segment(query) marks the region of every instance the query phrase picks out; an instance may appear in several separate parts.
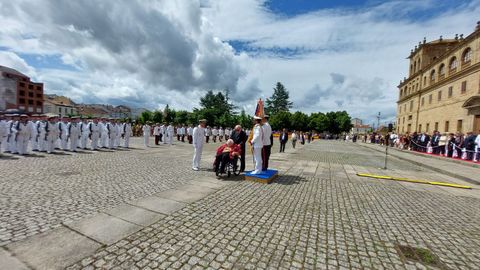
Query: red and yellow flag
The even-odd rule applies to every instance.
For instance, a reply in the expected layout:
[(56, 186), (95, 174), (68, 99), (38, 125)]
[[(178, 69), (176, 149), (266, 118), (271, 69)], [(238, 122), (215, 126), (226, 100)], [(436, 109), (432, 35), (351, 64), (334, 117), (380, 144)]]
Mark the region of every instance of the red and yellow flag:
[(264, 103), (261, 98), (257, 101), (256, 111), (255, 109), (255, 114), (254, 114), (255, 116), (263, 118), (265, 114), (264, 109)]

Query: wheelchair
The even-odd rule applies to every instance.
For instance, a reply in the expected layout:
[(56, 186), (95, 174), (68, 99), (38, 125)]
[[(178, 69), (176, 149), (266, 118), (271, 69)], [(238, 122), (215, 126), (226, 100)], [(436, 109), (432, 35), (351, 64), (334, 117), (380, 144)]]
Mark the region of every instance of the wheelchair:
[[(233, 159), (229, 159), (226, 165), (225, 166), (225, 174), (228, 176), (226, 177), (230, 177), (232, 174), (236, 176), (240, 175), (240, 167), (238, 164), (238, 157), (234, 157)], [(216, 170), (216, 156), (213, 165), (213, 170), (214, 170), (217, 177), (220, 176), (221, 176), (220, 170), (221, 166), (221, 163), (218, 167), (218, 170)]]

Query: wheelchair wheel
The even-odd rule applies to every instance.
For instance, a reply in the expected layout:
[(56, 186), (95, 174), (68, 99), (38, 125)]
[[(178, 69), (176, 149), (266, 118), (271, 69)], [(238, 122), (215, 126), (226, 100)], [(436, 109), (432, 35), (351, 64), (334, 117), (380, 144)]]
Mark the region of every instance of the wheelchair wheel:
[(240, 174), (240, 170), (238, 165), (237, 162), (234, 162), (234, 164), (232, 164), (232, 171), (235, 176), (241, 175)]

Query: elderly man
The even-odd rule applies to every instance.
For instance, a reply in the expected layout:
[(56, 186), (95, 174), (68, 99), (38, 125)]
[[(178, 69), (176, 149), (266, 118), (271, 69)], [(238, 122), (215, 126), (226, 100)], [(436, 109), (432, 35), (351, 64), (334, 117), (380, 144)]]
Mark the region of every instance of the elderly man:
[(239, 145), (241, 150), (240, 162), (241, 162), (240, 168), (240, 172), (243, 172), (245, 169), (245, 161), (246, 143), (248, 139), (247, 135), (240, 125), (237, 125), (231, 135), (231, 138), (235, 144)]
[(225, 166), (228, 162), (237, 158), (241, 155), (241, 149), (239, 145), (234, 143), (233, 139), (228, 139), (225, 144), (221, 145), (217, 150), (216, 154), (215, 167), (215, 169), (216, 173), (219, 169), (220, 166), (220, 174), (224, 174), (225, 172)]
[(201, 157), (202, 153), (205, 135), (205, 131), (206, 121), (207, 120), (203, 119), (199, 121), (199, 125), (193, 129), (193, 141), (194, 151), (193, 164), (192, 168), (194, 171), (198, 171), (200, 166)]

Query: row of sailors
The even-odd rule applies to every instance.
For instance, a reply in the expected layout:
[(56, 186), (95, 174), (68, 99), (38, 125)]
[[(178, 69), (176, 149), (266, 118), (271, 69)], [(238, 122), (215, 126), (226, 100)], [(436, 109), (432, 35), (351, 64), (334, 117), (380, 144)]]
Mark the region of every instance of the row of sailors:
[[(164, 144), (172, 144), (174, 136), (176, 136), (178, 141), (185, 142), (185, 137), (187, 137), (188, 142), (192, 144), (193, 129), (193, 125), (180, 125), (176, 127), (166, 123), (162, 124), (157, 123), (153, 128), (153, 134), (155, 137), (155, 143), (157, 146), (160, 142)], [(209, 143), (211, 137), (214, 143), (218, 139), (221, 143), (223, 139), (228, 140), (231, 136), (232, 132), (232, 128), (227, 128), (223, 129), (221, 126), (220, 128), (214, 127), (212, 128), (208, 126), (204, 129), (205, 135), (205, 139), (206, 143)], [(144, 139), (144, 143), (147, 148), (148, 146), (150, 133), (152, 132), (152, 128), (148, 122), (142, 128)], [(250, 131), (246, 132), (249, 133)]]
[(81, 119), (78, 117), (65, 117), (61, 118), (57, 117), (48, 117), (44, 115), (31, 116), (25, 115), (0, 115), (0, 153), (5, 152), (23, 155), (28, 154), (29, 145), (30, 143), (32, 151), (38, 151), (50, 153), (54, 152), (55, 148), (76, 152), (77, 148), (86, 149), (90, 143), (89, 149), (94, 150), (101, 148), (105, 148), (114, 149), (120, 146), (122, 138), (124, 148), (129, 148), (129, 139), (132, 135), (132, 131), (130, 123), (123, 122), (113, 119), (94, 119), (88, 122), (87, 119)]

